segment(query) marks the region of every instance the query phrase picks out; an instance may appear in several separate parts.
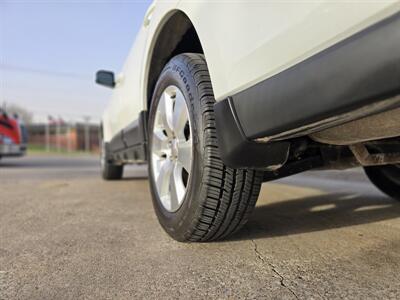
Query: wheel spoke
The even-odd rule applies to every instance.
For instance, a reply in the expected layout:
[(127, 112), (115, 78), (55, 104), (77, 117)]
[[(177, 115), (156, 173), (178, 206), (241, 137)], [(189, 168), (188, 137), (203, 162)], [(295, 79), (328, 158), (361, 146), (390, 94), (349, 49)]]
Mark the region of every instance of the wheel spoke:
[(171, 202), (171, 207), (174, 211), (175, 210), (179, 207), (183, 200), (185, 193), (185, 187), (183, 183), (182, 174), (182, 167), (177, 164), (175, 164), (173, 170), (171, 174), (170, 184)]
[(164, 92), (161, 97), (159, 105), (159, 116), (160, 114), (162, 128), (166, 131), (168, 137), (172, 137), (173, 135), (172, 119), (173, 113), (173, 101), (169, 95), (165, 92)]
[(180, 142), (179, 141), (178, 148), (178, 155), (177, 159), (178, 161), (188, 173), (190, 172), (191, 168), (192, 147), (192, 142), (190, 138), (188, 141)]
[(177, 167), (175, 163), (174, 170), (171, 172), (170, 177), (170, 208), (173, 209), (179, 207), (179, 201), (180, 197), (179, 193), (179, 189), (178, 185), (179, 183), (177, 179), (179, 179), (177, 176)]
[(173, 170), (173, 165), (171, 161), (169, 160), (165, 160), (161, 163), (161, 167), (156, 180), (157, 189), (158, 189), (160, 197), (161, 198), (168, 196), (169, 192), (169, 187), (171, 176), (171, 174)]
[(188, 120), (188, 115), (186, 107), (185, 99), (181, 93), (177, 93), (176, 95), (174, 108), (172, 122), (173, 129), (175, 133), (175, 135), (179, 138), (184, 138), (184, 129), (186, 124)]

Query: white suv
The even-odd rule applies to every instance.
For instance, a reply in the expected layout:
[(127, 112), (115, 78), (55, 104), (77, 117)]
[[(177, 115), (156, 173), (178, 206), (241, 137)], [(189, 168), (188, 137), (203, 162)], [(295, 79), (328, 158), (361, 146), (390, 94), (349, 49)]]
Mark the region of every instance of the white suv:
[(155, 1), (148, 9), (132, 50), (121, 74), (116, 77), (110, 71), (98, 71), (96, 83), (114, 88), (113, 97), (102, 119), (102, 170), (104, 179), (121, 179), (124, 164), (147, 162), (154, 207), (162, 227), (175, 239), (181, 241), (207, 241), (226, 237), (240, 229), (246, 222), (256, 202), (262, 182), (316, 168), (337, 169), (364, 166), (369, 177), (383, 191), (396, 198), (400, 196), (400, 3), (396, 1), (353, 2), (337, 1), (282, 2), (268, 1)]

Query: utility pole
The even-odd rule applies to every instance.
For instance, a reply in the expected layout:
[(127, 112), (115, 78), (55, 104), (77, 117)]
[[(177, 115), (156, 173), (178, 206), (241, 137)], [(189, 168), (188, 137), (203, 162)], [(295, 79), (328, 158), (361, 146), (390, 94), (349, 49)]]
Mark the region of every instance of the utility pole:
[(85, 124), (85, 151), (88, 152), (90, 151), (90, 128), (89, 126), (90, 116), (84, 116)]
[(70, 122), (68, 122), (66, 123), (67, 129), (66, 137), (67, 139), (67, 152), (70, 153), (71, 151), (71, 126)]
[(56, 141), (57, 151), (59, 152), (61, 151), (60, 136), (60, 123), (58, 120), (56, 123)]
[(47, 122), (45, 124), (45, 138), (46, 152), (49, 152), (50, 150), (50, 135), (49, 120), (47, 120)]

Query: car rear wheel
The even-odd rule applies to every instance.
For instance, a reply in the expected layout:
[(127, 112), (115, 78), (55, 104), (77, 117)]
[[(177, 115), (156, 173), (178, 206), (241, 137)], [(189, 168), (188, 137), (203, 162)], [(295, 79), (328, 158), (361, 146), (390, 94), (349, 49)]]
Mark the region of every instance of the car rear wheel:
[(182, 54), (175, 57), (166, 65), (157, 82), (151, 104), (149, 116), (149, 144), (148, 151), (150, 184), (154, 207), (160, 223), (167, 233), (178, 241), (208, 241), (223, 238), (239, 230), (246, 222), (256, 202), (262, 181), (262, 172), (248, 169), (233, 169), (224, 165), (219, 155), (213, 106), (215, 102), (207, 66), (203, 54)]
[(371, 182), (378, 188), (383, 192), (397, 200), (400, 200), (400, 165), (395, 165), (375, 166), (369, 167), (365, 167), (365, 171)]

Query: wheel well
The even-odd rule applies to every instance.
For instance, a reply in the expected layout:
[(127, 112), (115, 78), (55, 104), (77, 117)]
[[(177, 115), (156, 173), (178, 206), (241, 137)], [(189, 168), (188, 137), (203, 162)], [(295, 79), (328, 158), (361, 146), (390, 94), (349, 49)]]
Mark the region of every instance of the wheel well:
[(182, 11), (177, 11), (165, 22), (163, 28), (161, 29), (153, 48), (154, 49), (151, 57), (147, 85), (147, 107), (149, 108), (154, 89), (158, 78), (166, 63), (173, 57), (179, 54), (187, 52), (198, 53), (204, 53), (197, 33), (193, 25), (187, 16)]

